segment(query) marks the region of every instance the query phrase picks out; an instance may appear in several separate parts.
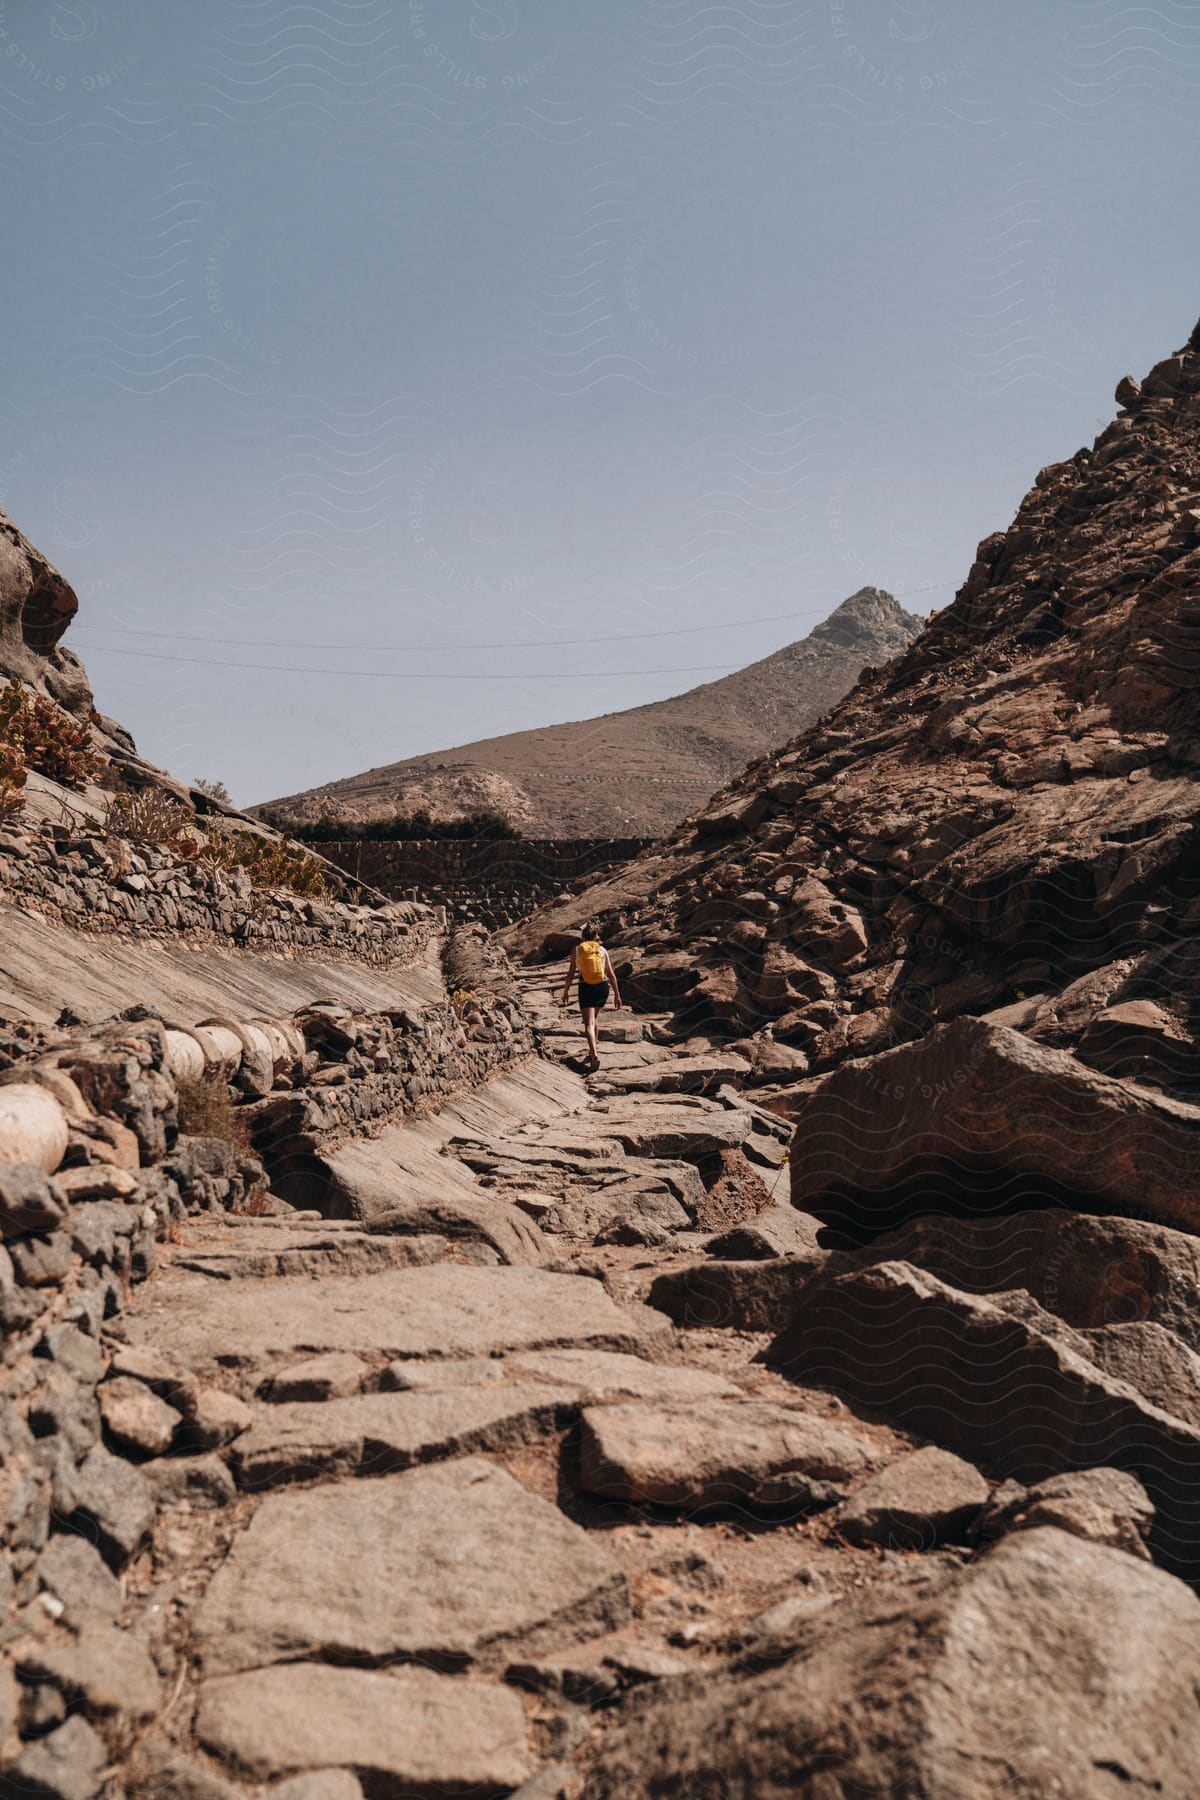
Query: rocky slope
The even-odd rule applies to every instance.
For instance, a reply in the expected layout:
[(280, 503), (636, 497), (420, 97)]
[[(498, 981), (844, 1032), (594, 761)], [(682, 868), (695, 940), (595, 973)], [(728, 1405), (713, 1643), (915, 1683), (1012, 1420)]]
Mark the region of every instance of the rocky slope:
[(1196, 1032), (1200, 1018), (1198, 788), (1197, 583), (1200, 576), (1200, 332), (1182, 350), (1116, 390), (1121, 411), (1091, 447), (1041, 471), (1008, 530), (985, 539), (958, 595), (902, 657), (864, 678), (832, 714), (780, 752), (759, 760), (657, 852), (513, 929), (510, 939), (532, 958), (560, 951), (572, 921), (599, 911), (609, 940), (623, 947), (626, 992), (672, 1008), (682, 1028), (718, 1030), (743, 1043), (764, 1081), (804, 1083), (791, 1097), (798, 1118), (797, 1197), (809, 1209), (838, 1192), (870, 1196), (867, 1214), (908, 1180), (977, 1193), (985, 1175), (1048, 1196), (1077, 1188), (1101, 1204), (1197, 1222), (1191, 1167), (1198, 1138)]
[(667, 700), (601, 717), (521, 732), (415, 757), (269, 803), (293, 818), (364, 820), (424, 810), (437, 819), (484, 809), (503, 813), (528, 836), (549, 838), (650, 837), (666, 831), (765, 747), (783, 742), (837, 703), (866, 665), (886, 661), (912, 640), (922, 622), (880, 589), (867, 587), (850, 597), (805, 638), (731, 675)]

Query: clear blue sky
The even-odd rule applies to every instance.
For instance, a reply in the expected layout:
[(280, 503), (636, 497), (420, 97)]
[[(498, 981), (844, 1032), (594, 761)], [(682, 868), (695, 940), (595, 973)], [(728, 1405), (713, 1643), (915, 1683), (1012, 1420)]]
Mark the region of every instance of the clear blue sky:
[(129, 724), (144, 751), (184, 777), (221, 776), (243, 804), (486, 734), (621, 708), (676, 692), (800, 637), (857, 585), (880, 583), (922, 612), (949, 601), (981, 536), (1006, 524), (1038, 468), (1089, 441), (1113, 413), (1112, 386), (1183, 342), (1200, 312), (1194, 177), (1200, 146), (1200, 10), (1168, 0), (1140, 9), (1108, 0), (742, 0), (203, 0), (0, 0), (0, 176), (6, 253), (0, 265), (0, 503), (74, 582), (82, 602), (71, 640), (86, 658), (101, 708)]

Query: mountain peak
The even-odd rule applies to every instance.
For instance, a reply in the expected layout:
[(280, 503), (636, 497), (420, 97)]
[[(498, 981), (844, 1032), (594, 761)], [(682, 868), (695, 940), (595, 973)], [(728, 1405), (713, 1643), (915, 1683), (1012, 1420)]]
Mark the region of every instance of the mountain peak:
[(498, 811), (531, 837), (661, 836), (752, 760), (809, 726), (851, 690), (865, 664), (883, 664), (906, 649), (923, 624), (880, 588), (864, 587), (807, 636), (731, 674), (662, 701), (595, 718), (432, 751), (270, 803), (272, 809), (305, 821), (325, 816), (357, 821), (422, 810), (439, 819), (477, 810)]
[(813, 640), (847, 645), (860, 638), (881, 636), (887, 638), (897, 637), (896, 650), (903, 648), (924, 626), (925, 621), (917, 615), (907, 612), (889, 591), (867, 584), (846, 599), (810, 634)]

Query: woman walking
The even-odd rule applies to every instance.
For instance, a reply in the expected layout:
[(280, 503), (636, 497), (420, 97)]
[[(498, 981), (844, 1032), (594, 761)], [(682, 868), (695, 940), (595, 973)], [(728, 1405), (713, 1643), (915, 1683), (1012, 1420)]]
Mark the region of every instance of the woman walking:
[(607, 950), (600, 944), (596, 925), (588, 923), (581, 931), (578, 943), (573, 947), (561, 999), (561, 1006), (568, 1003), (572, 979), (579, 973), (578, 996), (583, 1025), (589, 1051), (589, 1069), (594, 1072), (601, 1066), (598, 1051), (598, 1014), (612, 995), (615, 1010), (620, 1010), (622, 1006), (618, 983)]

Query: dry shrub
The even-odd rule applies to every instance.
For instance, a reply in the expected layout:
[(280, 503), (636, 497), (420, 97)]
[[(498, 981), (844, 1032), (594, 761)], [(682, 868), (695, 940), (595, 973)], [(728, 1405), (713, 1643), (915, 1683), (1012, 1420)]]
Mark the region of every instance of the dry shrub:
[(196, 815), (192, 809), (162, 789), (149, 787), (134, 792), (124, 791), (115, 795), (107, 804), (103, 830), (108, 838), (164, 847), (187, 859), (195, 859), (201, 848), (201, 839), (196, 827)]
[(212, 871), (243, 869), (255, 889), (287, 889), (303, 897), (320, 897), (328, 892), (325, 867), (320, 860), (293, 842), (263, 838), (250, 831), (208, 825), (202, 830), (193, 809), (162, 789), (150, 788), (116, 794), (109, 803), (103, 825), (111, 848), (122, 839), (166, 848), (187, 861), (197, 861)]
[(317, 898), (327, 893), (326, 871), (320, 860), (285, 840), (271, 841), (245, 830), (213, 831), (202, 855), (216, 868), (245, 870), (254, 886), (260, 888), (285, 888), (303, 897)]
[(177, 1117), (180, 1132), (188, 1135), (220, 1138), (230, 1143), (240, 1152), (250, 1151), (252, 1147), (248, 1124), (230, 1097), (227, 1083), (218, 1075), (198, 1077), (177, 1081)]
[(232, 798), (226, 785), (221, 779), (200, 777), (194, 780), (192, 785), (195, 790), (221, 804), (232, 806)]

